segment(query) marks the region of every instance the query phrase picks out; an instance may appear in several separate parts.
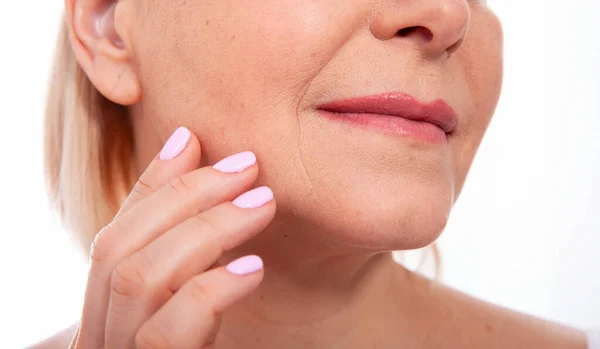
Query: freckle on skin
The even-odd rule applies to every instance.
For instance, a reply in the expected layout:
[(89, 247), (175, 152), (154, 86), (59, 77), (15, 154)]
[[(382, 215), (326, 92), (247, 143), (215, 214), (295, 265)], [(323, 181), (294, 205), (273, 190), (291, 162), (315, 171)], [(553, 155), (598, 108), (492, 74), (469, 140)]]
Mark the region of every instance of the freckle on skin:
[(209, 21), (208, 18), (205, 22), (205, 25), (209, 25)]
[(489, 324), (485, 324), (485, 328), (486, 332), (491, 333), (493, 331), (493, 327)]

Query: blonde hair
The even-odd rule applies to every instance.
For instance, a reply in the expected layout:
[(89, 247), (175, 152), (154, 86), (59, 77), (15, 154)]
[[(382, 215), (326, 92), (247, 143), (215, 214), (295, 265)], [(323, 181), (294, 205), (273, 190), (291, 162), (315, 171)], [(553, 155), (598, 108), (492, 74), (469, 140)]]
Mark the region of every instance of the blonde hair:
[[(47, 188), (51, 203), (58, 212), (65, 227), (72, 232), (76, 241), (87, 254), (96, 233), (111, 221), (135, 183), (133, 130), (127, 108), (109, 101), (96, 89), (76, 60), (70, 44), (66, 21), (63, 20), (56, 51), (44, 122), (44, 156)], [(438, 278), (441, 274), (441, 255), (435, 243), (422, 252), (419, 270), (429, 261), (433, 277)], [(402, 261), (402, 251), (397, 251), (398, 261)]]
[(51, 204), (58, 212), (65, 227), (73, 233), (76, 241), (87, 253), (96, 233), (112, 220), (124, 199), (132, 188), (135, 181), (133, 141), (133, 134), (127, 108), (116, 104), (103, 97), (94, 86), (78, 63), (70, 45), (67, 22), (63, 19), (57, 45), (47, 102), (44, 123), (44, 163), (47, 189)]

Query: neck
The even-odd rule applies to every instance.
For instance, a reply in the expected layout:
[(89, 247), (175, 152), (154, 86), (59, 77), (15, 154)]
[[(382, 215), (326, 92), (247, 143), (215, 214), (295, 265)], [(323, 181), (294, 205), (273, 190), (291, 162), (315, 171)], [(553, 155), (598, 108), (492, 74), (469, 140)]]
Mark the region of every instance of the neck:
[(217, 341), (219, 348), (252, 348), (251, 343), (262, 349), (273, 348), (362, 348), (371, 347), (383, 338), (388, 338), (398, 329), (399, 316), (405, 316), (396, 306), (402, 296), (399, 284), (411, 273), (400, 266), (393, 260), (391, 252), (378, 252), (361, 250), (355, 247), (341, 248), (339, 242), (328, 241), (315, 234), (279, 229), (273, 223), (270, 228), (239, 248), (228, 252), (221, 260), (228, 261), (245, 254), (257, 254), (264, 260), (265, 272), (263, 281), (257, 290), (225, 313)]

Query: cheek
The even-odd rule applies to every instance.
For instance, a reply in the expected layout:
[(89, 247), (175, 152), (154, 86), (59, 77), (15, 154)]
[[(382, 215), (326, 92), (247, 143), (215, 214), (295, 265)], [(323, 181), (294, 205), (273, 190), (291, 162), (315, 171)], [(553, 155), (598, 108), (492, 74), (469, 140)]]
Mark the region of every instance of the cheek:
[[(198, 131), (208, 146), (207, 150), (233, 148), (241, 135), (249, 142), (271, 147), (270, 140), (263, 137), (265, 133), (284, 133), (297, 128), (297, 107), (308, 85), (352, 33), (352, 28), (358, 25), (357, 7), (345, 14), (338, 9), (349, 8), (348, 3), (341, 0), (323, 1), (268, 0), (243, 2), (221, 0), (217, 1), (189, 1), (175, 5), (170, 3), (154, 11), (142, 23), (143, 32), (138, 33), (143, 39), (137, 48), (142, 59), (140, 65), (144, 83), (146, 110), (152, 113), (159, 129), (172, 128), (177, 124), (184, 124)], [(211, 154), (216, 157), (224, 154)]]
[[(315, 222), (322, 222), (341, 239), (352, 237), (356, 243), (368, 244), (370, 239), (406, 247), (400, 240), (413, 236), (418, 237), (409, 246), (421, 246), (436, 237), (444, 226), (453, 196), (452, 160), (457, 160), (457, 181), (462, 182), (493, 111), (497, 98), (496, 87), (485, 86), (498, 73), (485, 68), (485, 59), (495, 51), (492, 46), (479, 53), (476, 48), (490, 38), (474, 36), (461, 59), (464, 70), (453, 70), (467, 86), (475, 102), (468, 119), (474, 120), (453, 146), (453, 152), (458, 159), (433, 152), (422, 162), (412, 161), (411, 152), (398, 152), (398, 145), (381, 138), (379, 147), (374, 144), (371, 152), (352, 136), (352, 130), (343, 130), (341, 126), (323, 125), (321, 119), (298, 119), (298, 108), (309, 85), (364, 23), (360, 22), (373, 5), (371, 1), (345, 0), (304, 1), (290, 0), (206, 0), (167, 5), (166, 1), (166, 6), (144, 18), (137, 46), (144, 91), (144, 118), (156, 124), (155, 129), (162, 133), (184, 124), (198, 135), (203, 146), (203, 160), (212, 163), (231, 153), (249, 149), (257, 152), (261, 168), (259, 181), (268, 183), (278, 195), (278, 209), (286, 208), (299, 216)], [(379, 235), (364, 235), (365, 231), (379, 231)], [(327, 79), (314, 84), (329, 87)]]
[(487, 11), (475, 12), (467, 39), (461, 48), (460, 55), (462, 73), (466, 78), (467, 87), (472, 97), (472, 106), (466, 118), (465, 128), (458, 135), (459, 139), (454, 145), (454, 150), (456, 165), (457, 194), (461, 189), (476, 152), (489, 125), (496, 108), (499, 98), (502, 85), (503, 69), (503, 38), (501, 25), (497, 18)]

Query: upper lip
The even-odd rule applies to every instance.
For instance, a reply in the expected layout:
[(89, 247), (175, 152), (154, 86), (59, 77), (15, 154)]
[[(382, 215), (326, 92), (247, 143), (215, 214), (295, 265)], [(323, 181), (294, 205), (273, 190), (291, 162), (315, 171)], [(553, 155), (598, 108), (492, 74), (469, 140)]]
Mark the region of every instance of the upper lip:
[(427, 122), (435, 125), (442, 129), (446, 134), (451, 133), (455, 128), (457, 124), (457, 117), (456, 113), (447, 103), (440, 99), (427, 103), (420, 102), (414, 97), (409, 94), (401, 92), (387, 92), (389, 93), (348, 98), (329, 102), (319, 105), (316, 109), (339, 113), (364, 113), (388, 115), (392, 115), (416, 121)]

